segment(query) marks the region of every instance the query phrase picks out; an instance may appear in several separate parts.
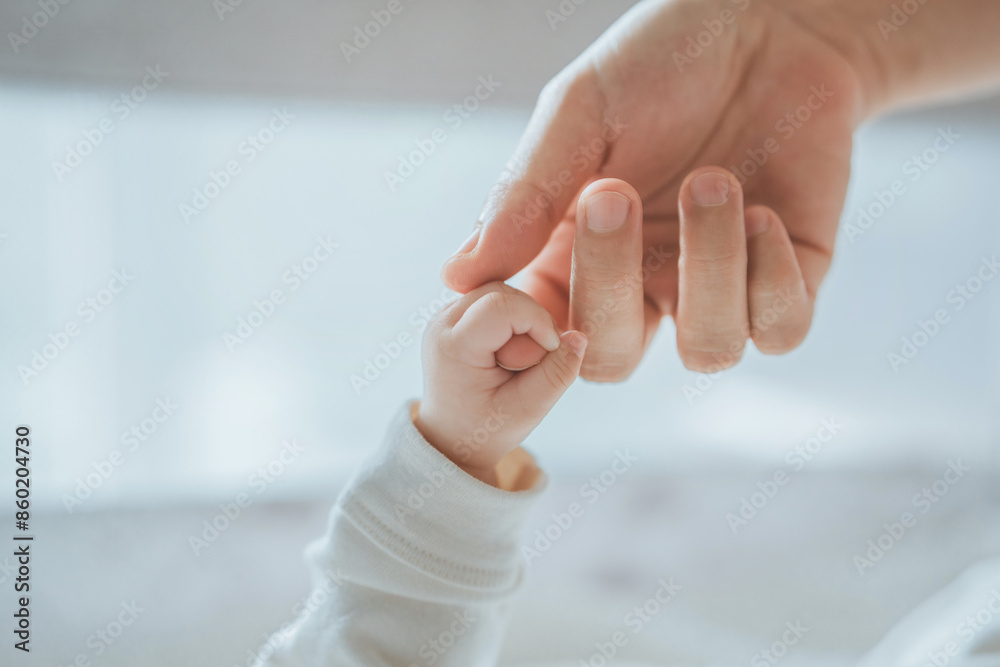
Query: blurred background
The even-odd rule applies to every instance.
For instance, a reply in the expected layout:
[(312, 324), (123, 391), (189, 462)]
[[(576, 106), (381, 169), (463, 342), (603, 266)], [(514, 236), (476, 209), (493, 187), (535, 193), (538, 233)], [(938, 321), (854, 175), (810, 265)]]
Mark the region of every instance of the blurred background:
[[(16, 424), (32, 426), (37, 652), (9, 664), (71, 664), (80, 654), (99, 665), (243, 665), (309, 590), (300, 550), (323, 530), (328, 505), (401, 404), (420, 393), (419, 336), (430, 314), (451, 296), (437, 277), (442, 262), (468, 235), (491, 185), (513, 151), (541, 87), (634, 3), (586, 2), (552, 25), (558, 2), (453, 3), (402, 0), (403, 10), (356, 54), (342, 47), (384, 2), (73, 0), (37, 20), (45, 2), (11, 0), (0, 5), (0, 145), (4, 206), (0, 221), (1, 423), (11, 443)], [(643, 463), (557, 548), (535, 565), (526, 605), (547, 619), (553, 592), (581, 602), (542, 637), (529, 612), (515, 620), (504, 664), (514, 664), (527, 644), (588, 656), (603, 613), (613, 618), (654, 589), (652, 573), (684, 572), (696, 591), (636, 643), (634, 657), (686, 655), (746, 663), (788, 621), (803, 617), (816, 629), (788, 663), (846, 664), (875, 643), (891, 624), (970, 562), (1000, 547), (995, 518), (1000, 422), (1000, 281), (986, 282), (958, 309), (954, 292), (1000, 251), (996, 156), (1000, 154), (1000, 97), (888, 117), (867, 125), (857, 135), (852, 182), (833, 268), (819, 295), (813, 329), (802, 348), (780, 358), (749, 351), (740, 366), (711, 378), (684, 370), (676, 354), (673, 325), (667, 319), (637, 373), (620, 386), (577, 385), (527, 443), (554, 481), (537, 522), (569, 503), (581, 482), (609, 466), (617, 449), (628, 447)], [(859, 577), (851, 559), (957, 458), (974, 470), (895, 553), (896, 564)], [(830, 419), (843, 426), (753, 525), (734, 534), (726, 518)], [(241, 492), (253, 503), (204, 549), (190, 540)], [(98, 651), (91, 638), (133, 600), (146, 610), (120, 639)], [(398, 183), (385, 179), (437, 127), (448, 139)], [(889, 361), (940, 308), (951, 316), (905, 365)], [(860, 234), (848, 232), (896, 178), (907, 190)], [(13, 607), (9, 568), (0, 557), (3, 611)], [(487, 98), (467, 102), (483, 78), (496, 83)], [(957, 136), (946, 152), (934, 148), (940, 131)], [(0, 470), (12, 486), (13, 460), (5, 455)], [(913, 179), (914, 155), (929, 163)]]

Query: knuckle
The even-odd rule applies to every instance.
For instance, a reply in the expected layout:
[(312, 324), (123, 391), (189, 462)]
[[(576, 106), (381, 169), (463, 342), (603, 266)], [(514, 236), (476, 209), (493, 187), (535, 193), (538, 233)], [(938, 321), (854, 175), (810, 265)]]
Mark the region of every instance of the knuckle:
[(756, 294), (752, 300), (749, 334), (759, 351), (766, 354), (781, 354), (792, 350), (799, 346), (805, 338), (811, 326), (811, 306), (807, 303), (803, 306), (804, 295), (796, 295), (792, 290), (779, 290), (779, 291)]
[(568, 388), (571, 383), (570, 383), (560, 371), (552, 366), (546, 366), (545, 369), (544, 374), (551, 389), (557, 391), (562, 391)]
[(508, 312), (512, 306), (511, 299), (511, 295), (502, 290), (497, 290), (489, 292), (482, 297), (488, 308), (501, 312)]
[(588, 381), (596, 383), (618, 383), (627, 380), (633, 372), (634, 368), (621, 364), (589, 364), (582, 368), (580, 374), (582, 378)]
[(521, 297), (515, 292), (502, 291), (504, 292), (496, 292), (495, 300), (498, 310), (507, 317), (513, 317), (514, 313), (518, 310), (521, 304)]
[(560, 72), (543, 86), (538, 97), (539, 108), (550, 110), (556, 110), (570, 105), (577, 99), (588, 92), (588, 87), (586, 81), (579, 72), (569, 67)]
[(582, 263), (574, 268), (574, 289), (583, 295), (605, 295), (609, 293), (613, 295), (619, 295), (627, 290), (632, 283), (630, 274), (619, 267), (606, 265), (606, 258), (593, 263)]
[[(523, 219), (530, 223), (553, 220), (556, 216), (556, 201), (554, 197), (536, 182), (527, 179), (522, 185), (523, 190), (519, 194), (523, 195), (524, 207), (520, 212)], [(513, 250), (513, 246), (508, 249)]]
[(432, 341), (440, 341), (450, 329), (450, 318), (447, 313), (456, 302), (452, 302), (436, 314), (432, 316), (426, 327), (424, 334), (424, 340), (429, 342)]
[(683, 276), (712, 284), (732, 282), (746, 275), (747, 263), (747, 256), (744, 248), (736, 245), (716, 245), (711, 247), (695, 248), (685, 248), (678, 260), (678, 271)]
[(443, 355), (448, 358), (457, 359), (461, 357), (461, 353), (463, 342), (455, 335), (451, 329), (443, 327), (437, 327), (433, 334), (431, 331), (432, 327), (428, 327), (427, 340), (434, 344), (424, 347), (429, 350), (436, 350), (438, 354)]
[[(508, 164), (501, 181), (495, 185), (491, 193), (487, 208), (492, 213), (486, 217), (494, 217), (502, 213), (512, 217), (515, 232), (518, 236), (526, 231), (530, 233), (540, 233), (546, 226), (537, 224), (554, 219), (556, 215), (556, 199), (526, 171), (527, 167), (522, 156), (514, 156)], [(512, 244), (497, 244), (493, 250), (505, 259), (517, 252), (516, 247)]]
[(465, 298), (471, 303), (495, 293), (506, 291), (510, 289), (506, 284), (501, 281), (493, 281), (486, 283), (466, 295)]
[(573, 363), (570, 358), (572, 353), (562, 349), (552, 353), (551, 352), (550, 363), (544, 365), (544, 374), (553, 389), (560, 391), (567, 389), (572, 383), (576, 375), (574, 371)]
[(546, 108), (557, 104), (563, 97), (563, 91), (566, 86), (561, 75), (557, 75), (545, 83), (540, 91), (536, 101), (536, 108)]
[(586, 380), (599, 383), (612, 383), (621, 382), (629, 378), (641, 360), (642, 347), (641, 340), (638, 344), (621, 348), (617, 351), (601, 349), (595, 345), (592, 353), (589, 347), (580, 374)]

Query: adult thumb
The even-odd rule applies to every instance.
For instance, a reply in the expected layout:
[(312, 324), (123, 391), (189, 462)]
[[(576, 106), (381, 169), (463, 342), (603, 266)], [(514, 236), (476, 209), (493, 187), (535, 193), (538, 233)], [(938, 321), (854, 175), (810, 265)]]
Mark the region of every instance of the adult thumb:
[(488, 282), (508, 279), (523, 268), (538, 255), (582, 188), (597, 172), (604, 160), (610, 146), (621, 133), (621, 126), (615, 122), (604, 122), (603, 101), (592, 68), (584, 67), (563, 72), (544, 89), (523, 136), (504, 174), (491, 191), (472, 235), (445, 264), (442, 275), (446, 285), (459, 292), (466, 293)]

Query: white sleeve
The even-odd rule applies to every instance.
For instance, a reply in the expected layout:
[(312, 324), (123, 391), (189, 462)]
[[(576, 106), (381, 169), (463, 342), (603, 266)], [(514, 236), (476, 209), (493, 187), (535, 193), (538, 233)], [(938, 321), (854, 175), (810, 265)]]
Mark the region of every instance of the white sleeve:
[(429, 665), (470, 667), (493, 664), (503, 637), (509, 600), (523, 581), (526, 565), (520, 551), (522, 526), (547, 482), (528, 455), (522, 461), (527, 473), (514, 475), (531, 483), (529, 490), (510, 492), (487, 485), (461, 471), (423, 438), (413, 425), (409, 405), (393, 421), (384, 444), (345, 487), (332, 511), (326, 536), (306, 550), (314, 573), (313, 592), (294, 622), (274, 635), (261, 652), (258, 663), (270, 667), (423, 667)]

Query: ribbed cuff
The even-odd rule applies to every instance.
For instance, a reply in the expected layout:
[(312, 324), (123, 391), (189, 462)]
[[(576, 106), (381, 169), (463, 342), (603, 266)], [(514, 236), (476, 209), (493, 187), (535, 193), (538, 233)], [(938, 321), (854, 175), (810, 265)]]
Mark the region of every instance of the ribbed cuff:
[(532, 488), (526, 491), (509, 492), (487, 485), (464, 472), (426, 441), (412, 423), (411, 408), (407, 404), (397, 415), (391, 424), (384, 444), (348, 484), (338, 504), (339, 514), (380, 548), (407, 565), (447, 584), (484, 593), (504, 593), (515, 589), (523, 574), (524, 561), (520, 553), (523, 526), (548, 481), (541, 474)]

